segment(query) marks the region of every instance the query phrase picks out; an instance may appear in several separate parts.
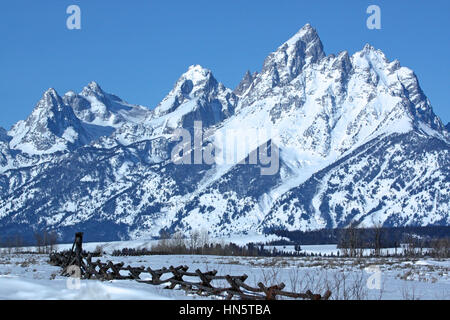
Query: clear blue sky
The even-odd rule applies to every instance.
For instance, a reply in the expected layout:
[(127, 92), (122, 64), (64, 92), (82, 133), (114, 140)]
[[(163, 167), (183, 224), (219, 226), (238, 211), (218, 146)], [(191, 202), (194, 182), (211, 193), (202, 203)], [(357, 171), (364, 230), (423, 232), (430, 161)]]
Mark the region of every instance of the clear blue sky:
[[(265, 57), (308, 22), (318, 30), (327, 54), (348, 50), (352, 54), (368, 43), (384, 51), (389, 59), (399, 59), (402, 65), (412, 68), (419, 77), (422, 88), (431, 101), (435, 111), (446, 124), (450, 120), (449, 95), (450, 72), (449, 54), (450, 0), (422, 1), (400, 0), (393, 1), (335, 0), (330, 1), (302, 0), (229, 0), (225, 1), (205, 0), (179, 1), (62, 0), (8, 0), (0, 4), (0, 106), (1, 110), (0, 125), (8, 129), (15, 122), (28, 116), (46, 89), (53, 86), (61, 95), (69, 90), (80, 91), (88, 82), (95, 80), (108, 92), (114, 93), (129, 102), (153, 107), (166, 95), (180, 75), (192, 64), (199, 64), (212, 70), (216, 78), (233, 89), (247, 70), (259, 71)], [(66, 8), (73, 3), (79, 5), (82, 11), (82, 30), (68, 30), (66, 26)], [(382, 14), (382, 30), (367, 30), (366, 25), (366, 8), (371, 4), (380, 5)]]

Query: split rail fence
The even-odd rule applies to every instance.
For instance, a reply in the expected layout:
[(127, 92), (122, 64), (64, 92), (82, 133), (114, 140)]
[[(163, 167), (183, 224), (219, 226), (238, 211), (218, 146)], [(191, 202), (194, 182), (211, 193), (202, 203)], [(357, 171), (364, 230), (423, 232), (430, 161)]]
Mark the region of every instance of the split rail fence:
[[(304, 293), (299, 293), (284, 291), (285, 283), (268, 287), (259, 281), (258, 287), (253, 287), (245, 283), (248, 277), (247, 275), (237, 276), (226, 275), (222, 276), (218, 275), (216, 270), (203, 272), (198, 269), (193, 272), (189, 272), (189, 266), (183, 266), (164, 268), (155, 270), (150, 267), (139, 267), (125, 266), (124, 262), (118, 263), (113, 263), (112, 261), (102, 262), (99, 260), (93, 261), (91, 253), (82, 252), (82, 233), (77, 233), (72, 250), (63, 252), (55, 252), (50, 254), (50, 263), (59, 266), (63, 268), (62, 275), (69, 276), (73, 276), (70, 272), (70, 266), (76, 266), (82, 271), (80, 275), (82, 279), (92, 279), (105, 281), (116, 280), (135, 280), (139, 282), (154, 285), (158, 285), (167, 284), (166, 289), (174, 289), (178, 286), (186, 291), (200, 295), (215, 296), (221, 297), (228, 300), (233, 299), (233, 297), (244, 300), (275, 300), (280, 297), (311, 300), (328, 300), (332, 294), (328, 290), (324, 295), (314, 294), (309, 290)], [(218, 281), (229, 284), (223, 287), (215, 287), (212, 283)], [(199, 280), (198, 282), (188, 281), (183, 277), (195, 278)], [(163, 278), (167, 273), (170, 277)], [(146, 275), (145, 279), (142, 275)]]

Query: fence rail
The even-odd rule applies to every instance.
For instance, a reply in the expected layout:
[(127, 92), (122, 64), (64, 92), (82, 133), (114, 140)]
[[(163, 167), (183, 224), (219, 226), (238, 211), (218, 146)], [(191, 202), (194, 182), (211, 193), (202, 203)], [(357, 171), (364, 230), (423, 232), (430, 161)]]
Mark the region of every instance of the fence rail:
[[(198, 269), (191, 273), (188, 266), (183, 266), (164, 268), (156, 270), (146, 266), (134, 267), (120, 263), (114, 263), (111, 261), (103, 262), (98, 259), (94, 262), (91, 254), (81, 251), (81, 242), (74, 255), (74, 250), (50, 254), (50, 263), (63, 268), (62, 275), (71, 276), (69, 266), (76, 265), (81, 269), (81, 279), (92, 279), (105, 281), (116, 280), (135, 280), (141, 283), (156, 285), (167, 284), (167, 289), (174, 289), (178, 286), (182, 289), (199, 295), (218, 296), (229, 300), (235, 298), (246, 300), (275, 300), (280, 297), (297, 299), (318, 300), (328, 300), (332, 294), (328, 290), (324, 295), (314, 294), (309, 290), (304, 293), (299, 293), (284, 291), (285, 283), (268, 287), (261, 282), (258, 283), (256, 288), (245, 283), (248, 277), (246, 274), (240, 276), (218, 275), (216, 270), (204, 272)], [(212, 282), (219, 280), (229, 285), (222, 287), (215, 287)], [(183, 277), (195, 278), (199, 282), (188, 281)], [(170, 275), (164, 279), (164, 275)], [(147, 278), (142, 278), (144, 274)]]

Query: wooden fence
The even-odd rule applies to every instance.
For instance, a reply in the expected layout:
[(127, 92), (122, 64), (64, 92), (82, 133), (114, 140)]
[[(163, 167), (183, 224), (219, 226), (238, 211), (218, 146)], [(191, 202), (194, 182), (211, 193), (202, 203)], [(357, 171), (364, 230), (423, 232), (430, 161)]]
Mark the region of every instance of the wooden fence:
[[(57, 253), (50, 253), (50, 263), (59, 266), (63, 268), (62, 274), (66, 276), (71, 276), (69, 266), (75, 265), (80, 268), (82, 279), (92, 279), (105, 281), (114, 280), (135, 280), (139, 282), (154, 285), (158, 285), (167, 284), (166, 289), (174, 289), (178, 286), (186, 291), (200, 295), (216, 296), (228, 299), (237, 298), (244, 300), (275, 300), (280, 297), (297, 299), (320, 300), (328, 300), (331, 295), (331, 291), (327, 291), (323, 296), (319, 294), (314, 294), (310, 291), (303, 293), (299, 293), (284, 291), (285, 286), (283, 283), (273, 286), (267, 286), (260, 282), (257, 288), (249, 286), (244, 282), (248, 279), (248, 275), (236, 276), (225, 275), (223, 276), (217, 275), (217, 271), (213, 271), (203, 272), (198, 269), (193, 272), (189, 272), (188, 266), (183, 266), (164, 268), (156, 270), (149, 267), (139, 267), (125, 266), (125, 263), (101, 262), (99, 259), (93, 262), (92, 255), (81, 250), (81, 242), (78, 246), (75, 241), (74, 246), (77, 245), (77, 249), (75, 255), (73, 250)], [(225, 287), (215, 287), (213, 283), (218, 281), (227, 284)], [(196, 278), (197, 282), (190, 281), (183, 278)]]

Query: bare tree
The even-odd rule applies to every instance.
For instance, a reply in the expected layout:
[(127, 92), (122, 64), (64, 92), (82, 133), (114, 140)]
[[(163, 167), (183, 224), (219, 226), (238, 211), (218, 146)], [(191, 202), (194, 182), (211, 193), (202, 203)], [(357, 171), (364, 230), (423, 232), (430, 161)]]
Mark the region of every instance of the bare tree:
[(418, 241), (414, 235), (412, 234), (407, 234), (404, 238), (405, 245), (404, 250), (404, 255), (409, 257), (413, 257), (417, 255), (418, 253), (417, 246), (418, 248)]
[(56, 249), (56, 245), (58, 240), (58, 235), (57, 233), (53, 231), (54, 232), (50, 232), (47, 237), (48, 243), (47, 242), (48, 248), (49, 253), (54, 251)]
[(200, 246), (202, 249), (202, 253), (203, 255), (205, 246), (209, 245), (210, 240), (209, 238), (209, 234), (208, 230), (204, 229), (203, 228), (200, 232)]
[(179, 232), (174, 233), (171, 240), (171, 244), (170, 247), (172, 247), (176, 252), (181, 253), (186, 249), (184, 235), (181, 231), (177, 231)]
[(442, 238), (444, 239), (439, 239), (431, 241), (431, 252), (430, 252), (433, 257), (440, 258), (446, 258), (450, 257), (450, 238)]
[(22, 252), (21, 251), (23, 246), (23, 239), (21, 235), (17, 234), (14, 238), (14, 245), (16, 253)]
[(355, 257), (359, 254), (360, 255), (362, 255), (362, 250), (357, 250), (360, 246), (359, 231), (357, 228), (356, 223), (351, 223), (344, 231), (340, 242), (340, 246), (343, 251), (343, 255), (346, 256)]
[(382, 236), (383, 226), (380, 222), (376, 223), (374, 221), (373, 225), (374, 235), (374, 244), (375, 256), (379, 257), (381, 253), (381, 240)]
[(190, 242), (189, 246), (190, 248), (191, 254), (195, 252), (195, 250), (199, 247), (200, 239), (200, 232), (197, 230), (192, 230), (190, 233)]
[(40, 232), (36, 231), (34, 234), (35, 242), (37, 250), (37, 251), (39, 254), (44, 253), (44, 240), (43, 236)]
[(163, 252), (167, 252), (169, 249), (169, 241), (170, 237), (169, 233), (163, 230), (163, 231), (160, 232), (160, 239), (158, 242), (157, 246), (153, 249), (152, 250)]

